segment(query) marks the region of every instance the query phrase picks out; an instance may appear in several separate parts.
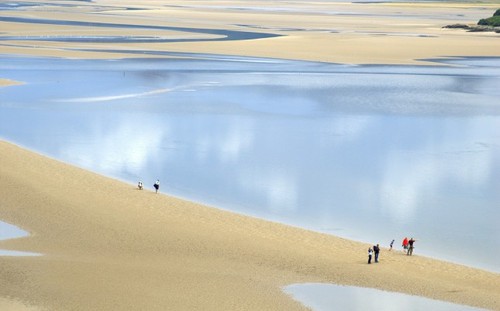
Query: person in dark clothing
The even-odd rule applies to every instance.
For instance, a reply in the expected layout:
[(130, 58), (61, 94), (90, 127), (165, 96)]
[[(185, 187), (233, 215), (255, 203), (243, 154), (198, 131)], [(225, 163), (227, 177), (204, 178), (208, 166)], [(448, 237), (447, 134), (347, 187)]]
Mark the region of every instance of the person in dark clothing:
[(390, 249), (389, 250), (391, 251), (393, 247), (393, 245), (395, 241), (394, 239), (393, 239), (390, 244)]
[(411, 256), (413, 252), (414, 246), (414, 242), (417, 241), (412, 238), (410, 238), (410, 240), (408, 242), (408, 250), (407, 255)]
[(378, 244), (373, 247), (374, 253), (374, 259), (375, 263), (378, 263), (379, 254), (380, 250), (379, 244)]
[(373, 253), (373, 251), (371, 247), (369, 247), (368, 252), (368, 264), (371, 264), (372, 257)]
[(158, 193), (160, 185), (160, 181), (158, 180), (157, 180), (154, 185), (155, 191), (157, 193)]

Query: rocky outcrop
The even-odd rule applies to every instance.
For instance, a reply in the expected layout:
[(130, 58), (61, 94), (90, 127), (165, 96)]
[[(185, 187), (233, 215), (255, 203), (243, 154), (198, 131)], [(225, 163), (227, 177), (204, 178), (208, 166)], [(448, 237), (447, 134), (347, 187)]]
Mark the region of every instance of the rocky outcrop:
[(470, 32), (491, 32), (500, 33), (500, 27), (487, 26), (483, 25), (477, 25), (457, 24), (453, 24), (449, 25), (443, 26), (443, 28), (458, 29), (464, 29)]

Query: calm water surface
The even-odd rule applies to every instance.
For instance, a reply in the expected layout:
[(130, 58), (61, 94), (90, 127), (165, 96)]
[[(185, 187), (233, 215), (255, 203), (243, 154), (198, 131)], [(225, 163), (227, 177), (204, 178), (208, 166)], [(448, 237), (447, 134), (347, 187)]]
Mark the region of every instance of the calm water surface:
[(344, 286), (340, 286), (325, 284), (309, 283), (307, 284), (296, 284), (288, 286), (283, 290), (296, 300), (315, 311), (329, 311), (333, 310), (354, 311), (376, 310), (379, 311), (418, 311), (422, 310), (445, 311), (462, 311), (485, 310), (481, 309), (409, 295), (367, 288)]
[[(0, 240), (4, 240), (8, 239), (19, 238), (26, 236), (27, 236), (27, 232), (24, 231), (13, 225), (0, 221)], [(25, 252), (7, 250), (4, 250), (0, 249), (0, 256), (37, 256), (40, 254)]]
[[(0, 137), (58, 159), (135, 184), (141, 179), (149, 189), (158, 177), (162, 183), (161, 191), (233, 211), (385, 246), (393, 239), (397, 248), (405, 236), (417, 238), (415, 255), (426, 255), (495, 271), (499, 271), (500, 135), (500, 61), (496, 59), (468, 59), (451, 61), (448, 66), (357, 66), (184, 54), (192, 59), (144, 59), (97, 61), (2, 57), (0, 61), (1, 78), (24, 81), (24, 85), (0, 88)], [(365, 260), (365, 248), (360, 250), (360, 262)]]

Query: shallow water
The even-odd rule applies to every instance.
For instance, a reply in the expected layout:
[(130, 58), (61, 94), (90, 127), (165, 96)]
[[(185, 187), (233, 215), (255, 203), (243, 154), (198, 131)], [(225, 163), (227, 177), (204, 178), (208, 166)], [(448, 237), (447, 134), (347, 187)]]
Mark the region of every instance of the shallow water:
[[(27, 236), (27, 232), (24, 231), (13, 225), (0, 221), (0, 240), (4, 240), (9, 239), (18, 238), (22, 237)], [(40, 254), (38, 254), (18, 251), (4, 250), (0, 249), (0, 256), (36, 256)]]
[(307, 284), (296, 284), (285, 287), (284, 291), (290, 295), (296, 300), (315, 311), (329, 311), (333, 310), (354, 311), (376, 310), (379, 311), (415, 311), (422, 310), (445, 311), (461, 311), (484, 310), (476, 308), (435, 300), (420, 297), (368, 288), (311, 283)]
[(59, 25), (76, 26), (87, 28), (119, 28), (125, 31), (128, 29), (143, 29), (162, 30), (177, 31), (202, 35), (213, 35), (215, 38), (186, 38), (185, 36), (178, 38), (157, 38), (153, 37), (119, 36), (76, 36), (72, 35), (58, 36), (0, 36), (0, 41), (8, 40), (9, 41), (38, 41), (83, 42), (106, 42), (110, 43), (127, 42), (180, 42), (191, 41), (195, 42), (204, 41), (222, 41), (245, 40), (258, 39), (274, 37), (278, 37), (279, 35), (268, 33), (263, 33), (244, 31), (217, 29), (195, 28), (149, 25), (125, 24), (92, 22), (88, 22), (75, 20), (65, 20), (18, 17), (0, 16), (0, 21), (24, 24)]
[(0, 240), (10, 239), (15, 238), (23, 237), (27, 235), (28, 234), (24, 231), (13, 225), (0, 221)]
[[(394, 239), (396, 248), (405, 236), (417, 238), (415, 255), (422, 254), (500, 272), (497, 261), (500, 251), (498, 218), (500, 197), (500, 89), (500, 60), (481, 58), (451, 61), (457, 67), (369, 66), (352, 66), (193, 54), (182, 54), (191, 59), (69, 60), (3, 57), (0, 61), (1, 78), (24, 81), (24, 85), (0, 88), (0, 137), (61, 160), (135, 184), (141, 179), (150, 190), (157, 177), (162, 181), (161, 191), (238, 212), (384, 246)], [(365, 248), (360, 250), (360, 260), (364, 260)]]

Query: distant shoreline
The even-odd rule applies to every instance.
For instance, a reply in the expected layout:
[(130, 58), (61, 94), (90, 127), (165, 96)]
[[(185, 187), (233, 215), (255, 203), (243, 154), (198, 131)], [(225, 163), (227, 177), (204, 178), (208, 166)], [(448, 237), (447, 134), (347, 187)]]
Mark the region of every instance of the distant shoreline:
[[(246, 3), (243, 10), (239, 2), (218, 4), (212, 3), (213, 7), (174, 2), (167, 8), (160, 6), (142, 4), (129, 0), (118, 5), (113, 2), (85, 3), (70, 9), (59, 9), (57, 5), (40, 10), (43, 5), (8, 11), (2, 22), (3, 39), (2, 44), (3, 54), (32, 55), (78, 58), (101, 58), (106, 59), (136, 57), (128, 51), (140, 52), (145, 49), (145, 41), (149, 51), (219, 54), (235, 56), (265, 57), (350, 64), (426, 64), (425, 59), (460, 56), (500, 56), (500, 43), (496, 34), (485, 32), (458, 32), (442, 26), (454, 24), (466, 24), (480, 19), (497, 9), (497, 3), (451, 3), (415, 2), (344, 3), (340, 2), (316, 3)], [(229, 40), (228, 36), (249, 35), (238, 40)], [(41, 23), (30, 23), (32, 19)], [(58, 20), (65, 25), (57, 25)]]

